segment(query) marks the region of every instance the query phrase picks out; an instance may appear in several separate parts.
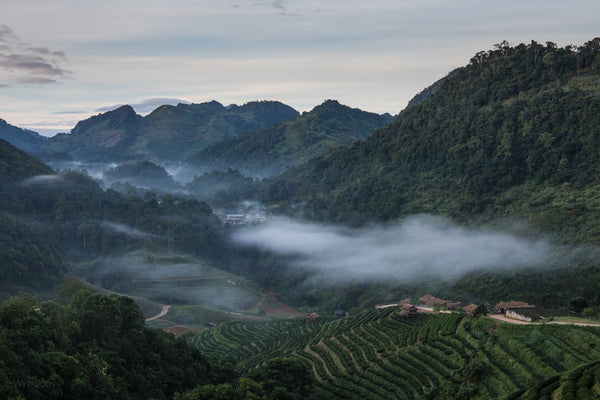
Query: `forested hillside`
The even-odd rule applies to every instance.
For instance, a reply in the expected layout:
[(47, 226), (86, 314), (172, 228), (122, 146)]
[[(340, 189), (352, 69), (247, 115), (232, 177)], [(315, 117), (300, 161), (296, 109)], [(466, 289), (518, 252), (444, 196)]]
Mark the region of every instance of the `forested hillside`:
[(28, 290), (47, 289), (58, 283), (67, 269), (65, 264), (133, 250), (144, 247), (154, 250), (187, 251), (210, 259), (220, 256), (224, 243), (224, 231), (221, 222), (213, 215), (211, 207), (206, 203), (190, 198), (183, 198), (168, 194), (160, 197), (150, 192), (143, 198), (133, 193), (127, 195), (111, 190), (104, 191), (97, 182), (87, 176), (71, 171), (57, 173), (37, 159), (19, 150), (5, 141), (0, 141), (0, 169), (3, 179), (0, 183), (0, 250), (0, 272), (5, 279), (2, 283), (2, 298), (9, 294), (16, 294), (19, 289)]
[(304, 217), (359, 224), (367, 219), (392, 220), (411, 213), (426, 212), (449, 215), (462, 220), (487, 219), (510, 215), (524, 217), (545, 228), (565, 231), (569, 239), (600, 241), (596, 208), (598, 204), (598, 176), (600, 136), (600, 40), (595, 39), (579, 47), (560, 48), (549, 42), (545, 45), (533, 42), (512, 47), (504, 42), (492, 50), (477, 53), (467, 66), (446, 79), (429, 99), (405, 110), (389, 125), (349, 148), (331, 152), (296, 169), (267, 181), (261, 186), (258, 198), (266, 203), (289, 202), (302, 203)]
[(165, 169), (149, 161), (142, 161), (138, 162), (127, 162), (109, 169), (103, 173), (103, 178), (105, 185), (109, 186), (113, 182), (128, 183), (133, 186), (145, 188), (159, 188), (161, 192), (171, 190), (175, 190), (178, 186), (173, 177), (169, 175)]
[[(176, 339), (171, 333), (156, 329), (145, 327), (143, 314), (131, 298), (114, 295), (106, 296), (95, 293), (79, 282), (69, 282), (60, 287), (56, 301), (39, 302), (27, 297), (15, 297), (4, 303), (0, 311), (0, 396), (4, 399), (177, 399), (217, 398), (238, 399), (256, 398), (273, 399), (283, 398), (300, 399), (312, 389), (312, 377), (303, 364), (295, 360), (274, 359), (256, 370), (248, 377), (240, 377), (232, 364), (218, 363), (195, 349), (183, 339)], [(198, 393), (204, 393), (206, 397), (196, 397)]]
[(188, 160), (193, 164), (206, 170), (225, 170), (229, 168), (240, 170), (243, 174), (251, 176), (268, 176), (283, 172), (290, 167), (299, 165), (310, 159), (321, 155), (333, 148), (345, 147), (357, 140), (366, 138), (370, 133), (388, 123), (393, 118), (388, 115), (380, 115), (344, 106), (333, 100), (328, 100), (303, 115), (258, 131), (251, 132), (218, 142), (204, 149)]
[(38, 175), (49, 174), (53, 172), (51, 168), (40, 161), (38, 158), (31, 156), (23, 151), (21, 151), (7, 141), (0, 139), (0, 175), (3, 179), (2, 181), (5, 183)]

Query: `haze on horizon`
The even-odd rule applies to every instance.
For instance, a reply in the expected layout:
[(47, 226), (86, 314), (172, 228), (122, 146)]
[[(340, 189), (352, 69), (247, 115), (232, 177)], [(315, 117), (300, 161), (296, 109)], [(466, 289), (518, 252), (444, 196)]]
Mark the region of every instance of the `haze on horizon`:
[(14, 2), (4, 7), (0, 24), (0, 116), (11, 124), (47, 135), (69, 131), (79, 121), (122, 104), (131, 104), (142, 116), (159, 105), (217, 100), (223, 104), (241, 104), (254, 100), (279, 100), (301, 111), (307, 111), (328, 99), (335, 99), (346, 105), (372, 112), (398, 114), (416, 93), (457, 67), (465, 65), (476, 52), (489, 49), (506, 39), (512, 44), (551, 41), (560, 45), (580, 45), (598, 36), (597, 23), (600, 7), (597, 1), (499, 1), (479, 2), (464, 0), (451, 2), (374, 0), (370, 2), (351, 0), (304, 1), (290, 0), (247, 1), (239, 0), (116, 1), (32, 0), (27, 2)]

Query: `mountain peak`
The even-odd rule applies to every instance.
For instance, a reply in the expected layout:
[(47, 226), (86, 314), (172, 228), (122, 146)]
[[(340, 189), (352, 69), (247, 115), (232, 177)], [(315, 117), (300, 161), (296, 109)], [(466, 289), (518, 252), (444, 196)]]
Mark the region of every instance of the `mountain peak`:
[(96, 134), (100, 127), (113, 131), (118, 130), (123, 130), (127, 131), (131, 130), (141, 121), (142, 117), (136, 113), (134, 109), (129, 105), (123, 105), (113, 110), (93, 116), (85, 120), (81, 121), (72, 129), (71, 133), (77, 135)]
[(331, 99), (327, 99), (320, 105), (316, 107), (315, 108), (333, 107), (339, 108), (340, 107), (344, 107), (344, 108), (348, 107), (343, 105), (337, 100)]
[(133, 107), (128, 104), (121, 105), (123, 106), (118, 107), (111, 111), (109, 111), (103, 114), (115, 113), (122, 114), (133, 114), (137, 115)]

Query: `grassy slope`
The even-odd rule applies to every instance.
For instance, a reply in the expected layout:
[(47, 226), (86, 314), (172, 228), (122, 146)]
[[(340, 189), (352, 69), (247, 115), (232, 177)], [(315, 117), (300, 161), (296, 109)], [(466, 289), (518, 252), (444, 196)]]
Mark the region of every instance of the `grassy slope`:
[(237, 320), (250, 320), (261, 321), (284, 318), (294, 318), (301, 314), (271, 298), (265, 291), (253, 283), (235, 275), (214, 267), (206, 262), (192, 256), (177, 254), (154, 254), (141, 250), (125, 254), (119, 258), (114, 257), (106, 260), (98, 260), (93, 263), (81, 264), (75, 268), (78, 274), (87, 275), (92, 282), (110, 282), (110, 290), (103, 288), (97, 289), (110, 294), (114, 292), (131, 297), (139, 304), (146, 318), (156, 315), (161, 311), (163, 304), (173, 305), (165, 316), (157, 320), (148, 322), (150, 326), (165, 328), (177, 325), (183, 325), (196, 329), (203, 329), (212, 324), (217, 324)]

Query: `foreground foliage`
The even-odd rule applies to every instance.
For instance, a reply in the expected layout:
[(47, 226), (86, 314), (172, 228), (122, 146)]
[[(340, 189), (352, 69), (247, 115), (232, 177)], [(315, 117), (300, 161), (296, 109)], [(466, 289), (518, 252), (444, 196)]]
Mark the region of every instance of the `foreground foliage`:
[(303, 399), (312, 389), (313, 379), (308, 369), (299, 360), (275, 358), (243, 377), (237, 374), (232, 364), (218, 363), (196, 350), (183, 339), (177, 339), (170, 333), (144, 326), (144, 319), (138, 306), (130, 298), (116, 295), (105, 296), (93, 292), (80, 282), (75, 281), (61, 285), (56, 302), (39, 302), (29, 297), (13, 297), (0, 306), (0, 398), (7, 399), (195, 399), (281, 399)]
[(207, 358), (191, 348), (182, 340), (176, 339), (168, 333), (144, 327), (144, 319), (138, 307), (130, 298), (113, 295), (108, 297), (96, 294), (76, 285), (68, 303), (48, 302), (39, 303), (30, 298), (19, 297), (8, 300), (0, 310), (0, 365), (0, 398), (29, 398), (48, 399), (71, 398), (102, 399), (169, 398), (174, 392), (192, 388), (201, 383), (210, 383), (222, 380), (222, 371)]

